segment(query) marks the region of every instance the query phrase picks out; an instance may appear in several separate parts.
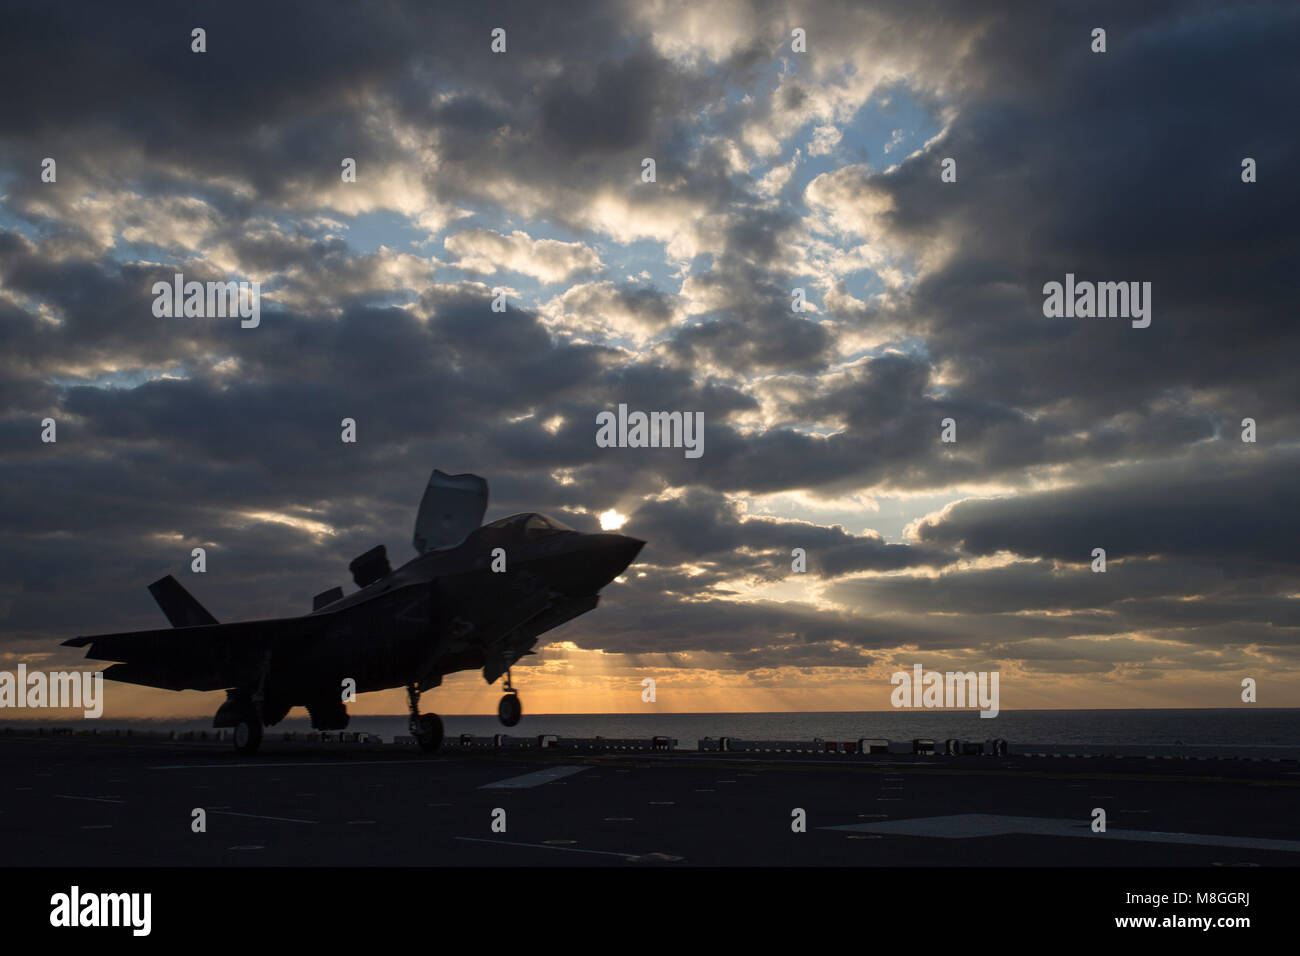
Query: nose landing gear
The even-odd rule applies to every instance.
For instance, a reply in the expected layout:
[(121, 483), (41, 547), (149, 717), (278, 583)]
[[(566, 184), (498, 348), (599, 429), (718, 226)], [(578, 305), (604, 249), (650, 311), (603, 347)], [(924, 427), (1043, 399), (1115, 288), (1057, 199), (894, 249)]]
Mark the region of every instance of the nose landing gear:
[(504, 687), (506, 693), (501, 699), (498, 706), (498, 716), (501, 723), (507, 727), (515, 727), (519, 722), (522, 715), (522, 709), (517, 690), (512, 685), (509, 671), (507, 668)]
[(501, 699), (498, 706), (498, 715), (501, 722), (504, 726), (513, 727), (517, 725), (522, 715), (522, 709), (517, 692), (512, 691), (505, 694)]

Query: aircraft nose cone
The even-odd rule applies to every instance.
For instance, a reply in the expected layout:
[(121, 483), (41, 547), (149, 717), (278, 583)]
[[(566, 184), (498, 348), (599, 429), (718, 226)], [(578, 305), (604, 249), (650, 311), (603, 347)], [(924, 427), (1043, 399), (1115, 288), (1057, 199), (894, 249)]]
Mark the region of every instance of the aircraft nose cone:
[(556, 554), (548, 569), (549, 580), (556, 589), (569, 595), (589, 595), (600, 590), (624, 572), (640, 553), (646, 541), (617, 533), (601, 532), (597, 533), (574, 534), (560, 543), (563, 549)]
[(615, 533), (601, 533), (591, 536), (589, 556), (585, 562), (590, 578), (587, 587), (594, 586), (593, 590), (601, 588), (619, 576), (635, 559), (645, 544), (643, 540)]
[(646, 542), (640, 539), (622, 535), (617, 535), (618, 541), (614, 543), (613, 548), (616, 555), (616, 561), (618, 569), (614, 576), (620, 574), (636, 559)]

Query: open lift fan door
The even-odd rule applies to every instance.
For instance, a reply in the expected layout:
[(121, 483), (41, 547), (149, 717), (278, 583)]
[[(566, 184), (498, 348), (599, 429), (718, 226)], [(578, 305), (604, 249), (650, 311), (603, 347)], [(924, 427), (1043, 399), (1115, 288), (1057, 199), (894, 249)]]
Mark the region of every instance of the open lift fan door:
[(480, 526), (488, 504), (488, 485), (485, 479), (473, 474), (448, 475), (435, 468), (430, 478), (419, 507), (414, 530), (413, 544), (418, 553), (455, 547)]

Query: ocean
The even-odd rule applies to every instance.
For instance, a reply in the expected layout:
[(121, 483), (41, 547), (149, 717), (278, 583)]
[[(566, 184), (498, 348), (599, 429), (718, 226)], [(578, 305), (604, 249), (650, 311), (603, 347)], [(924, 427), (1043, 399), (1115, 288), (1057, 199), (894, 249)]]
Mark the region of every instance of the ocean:
[[(881, 738), (899, 741), (915, 738), (984, 740), (992, 738), (1056, 745), (1183, 745), (1297, 748), (1300, 744), (1300, 708), (1239, 707), (1228, 709), (1071, 710), (1003, 711), (994, 719), (979, 718), (977, 711), (905, 710), (878, 712), (557, 714), (526, 715), (515, 728), (503, 728), (494, 715), (442, 715), (446, 734), (529, 736), (542, 733), (571, 737), (649, 737), (659, 735), (677, 738), (679, 748), (693, 749), (700, 738), (725, 736), (751, 739), (834, 740)], [(76, 722), (79, 730), (94, 725), (100, 729), (202, 730), (211, 728), (211, 718)], [(405, 715), (378, 716), (354, 715), (347, 730), (372, 732), (387, 739), (408, 733)], [(311, 728), (305, 716), (288, 719), (268, 730), (268, 736), (287, 731), (306, 732)]]

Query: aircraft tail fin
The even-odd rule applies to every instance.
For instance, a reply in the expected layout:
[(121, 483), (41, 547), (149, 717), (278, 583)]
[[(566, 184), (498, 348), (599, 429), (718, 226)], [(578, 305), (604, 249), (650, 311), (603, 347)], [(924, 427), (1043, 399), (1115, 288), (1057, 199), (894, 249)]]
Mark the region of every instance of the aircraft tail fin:
[(217, 620), (170, 574), (148, 586), (150, 592), (174, 628), (189, 627), (218, 624)]

